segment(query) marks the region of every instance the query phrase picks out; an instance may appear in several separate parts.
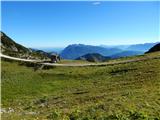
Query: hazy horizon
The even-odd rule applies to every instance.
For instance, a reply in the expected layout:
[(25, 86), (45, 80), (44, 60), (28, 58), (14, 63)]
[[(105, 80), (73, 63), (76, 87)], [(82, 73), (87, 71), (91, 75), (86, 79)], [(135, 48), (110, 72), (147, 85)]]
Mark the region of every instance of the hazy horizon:
[(18, 43), (19, 43), (27, 47), (36, 48), (47, 48), (51, 47), (58, 48), (63, 48), (71, 44), (101, 45), (125, 45), (136, 44), (151, 43), (158, 42), (160, 37), (159, 32), (160, 2), (156, 1), (126, 2), (119, 2), (101, 1), (97, 2), (93, 1), (66, 2), (66, 1), (61, 2), (55, 1), (28, 1), (22, 2), (14, 1), (2, 1), (2, 21), (1, 30)]
[(48, 47), (43, 46), (35, 47), (30, 47), (33, 48), (52, 48), (59, 49), (64, 48), (70, 45), (74, 45), (78, 44), (76, 45), (80, 44), (85, 45), (98, 46), (107, 46), (111, 47), (114, 46), (112, 47), (117, 46), (124, 46), (122, 45), (127, 46), (141, 44), (154, 43), (159, 43), (159, 41), (156, 42), (149, 42), (143, 43), (129, 44), (99, 44), (95, 45), (82, 43), (77, 43), (69, 44), (65, 46), (46, 46)]

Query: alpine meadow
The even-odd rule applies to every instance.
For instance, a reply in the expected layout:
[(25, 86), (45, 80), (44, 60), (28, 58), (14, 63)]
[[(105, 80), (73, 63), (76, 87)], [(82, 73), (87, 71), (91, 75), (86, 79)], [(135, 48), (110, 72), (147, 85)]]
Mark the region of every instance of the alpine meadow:
[(1, 119), (4, 120), (160, 120), (160, 35), (159, 31), (160, 1), (1, 1), (2, 10), (1, 23), (2, 24), (0, 33), (1, 41)]

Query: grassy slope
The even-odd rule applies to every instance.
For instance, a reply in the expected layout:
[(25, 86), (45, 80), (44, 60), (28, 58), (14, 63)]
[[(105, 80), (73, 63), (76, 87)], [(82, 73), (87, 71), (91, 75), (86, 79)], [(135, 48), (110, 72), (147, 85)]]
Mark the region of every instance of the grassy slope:
[[(32, 68), (26, 68), (28, 67), (17, 65), (19, 64), (15, 62), (9, 63), (11, 62), (2, 61), (2, 108), (9, 109), (9, 107), (14, 110), (14, 112), (6, 113), (2, 114), (2, 119), (17, 120), (24, 118), (29, 119), (38, 119), (42, 120), (47, 119), (56, 119), (60, 120), (65, 119), (69, 119), (74, 120), (79, 118), (87, 120), (94, 119), (102, 120), (119, 119), (131, 120), (138, 119), (160, 119), (160, 74), (160, 59), (150, 59), (152, 60), (122, 64), (104, 66), (80, 67), (56, 67), (52, 69), (46, 70), (42, 70), (34, 72)], [(146, 56), (151, 56), (160, 55), (160, 53), (154, 53)]]

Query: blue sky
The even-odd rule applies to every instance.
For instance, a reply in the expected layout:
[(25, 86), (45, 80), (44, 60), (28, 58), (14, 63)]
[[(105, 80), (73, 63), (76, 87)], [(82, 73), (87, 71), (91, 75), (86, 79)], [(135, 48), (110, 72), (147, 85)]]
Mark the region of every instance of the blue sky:
[(17, 42), (28, 47), (63, 47), (68, 45), (77, 43), (95, 45), (105, 44), (106, 45), (131, 44), (151, 42), (155, 42), (160, 41), (160, 35), (159, 31), (160, 25), (160, 2), (112, 2), (106, 1), (96, 2), (92, 1), (88, 2), (81, 1), (77, 2), (50, 2), (35, 2), (31, 1), (25, 2), (13, 2), (2, 2), (2, 23), (1, 27), (2, 31), (12, 38)]

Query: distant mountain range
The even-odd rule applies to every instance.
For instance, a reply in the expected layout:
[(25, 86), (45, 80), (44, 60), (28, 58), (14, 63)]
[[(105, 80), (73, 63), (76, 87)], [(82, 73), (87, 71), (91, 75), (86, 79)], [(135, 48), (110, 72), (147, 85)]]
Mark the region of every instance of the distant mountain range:
[(125, 57), (128, 56), (139, 55), (143, 54), (147, 51), (152, 47), (158, 43), (158, 42), (156, 43), (146, 43), (142, 44), (126, 45), (109, 46), (102, 45), (98, 46), (87, 45), (81, 44), (73, 44), (68, 46), (63, 50), (62, 51), (60, 54), (62, 58), (67, 59), (76, 59), (83, 56), (87, 54), (96, 53), (101, 54), (103, 56), (107, 56), (113, 58)]
[(75, 59), (89, 53), (98, 53), (104, 56), (109, 56), (117, 53), (123, 51), (117, 48), (106, 48), (98, 46), (87, 45), (81, 44), (74, 44), (72, 45), (67, 46), (61, 53), (60, 56), (65, 59)]

